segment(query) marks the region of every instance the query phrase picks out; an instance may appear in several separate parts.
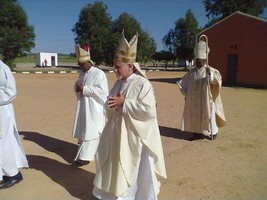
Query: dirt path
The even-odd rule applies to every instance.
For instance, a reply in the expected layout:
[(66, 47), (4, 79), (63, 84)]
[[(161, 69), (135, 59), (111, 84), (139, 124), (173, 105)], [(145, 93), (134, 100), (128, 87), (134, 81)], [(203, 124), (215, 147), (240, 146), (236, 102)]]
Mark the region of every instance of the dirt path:
[[(242, 88), (237, 89), (225, 87), (222, 88), (222, 98), (227, 119), (227, 126), (221, 129), (216, 141), (205, 140), (188, 141), (191, 135), (180, 131), (180, 124), (184, 103), (184, 99), (174, 82), (184, 74), (180, 72), (146, 72), (154, 87), (158, 105), (158, 117), (162, 138), (168, 177), (162, 184), (159, 200), (267, 200), (267, 120), (267, 91)], [(80, 168), (71, 164), (77, 149), (76, 140), (71, 137), (72, 128), (75, 110), (76, 98), (72, 90), (73, 84), (79, 74), (15, 74), (17, 85), (18, 94), (14, 104), (18, 126), (29, 162), (31, 168), (21, 170), (25, 180), (12, 188), (0, 191), (0, 200), (72, 200), (76, 199), (89, 200), (95, 199), (91, 194), (95, 168), (94, 163)], [(107, 73), (110, 86), (114, 83), (116, 76), (112, 73)]]

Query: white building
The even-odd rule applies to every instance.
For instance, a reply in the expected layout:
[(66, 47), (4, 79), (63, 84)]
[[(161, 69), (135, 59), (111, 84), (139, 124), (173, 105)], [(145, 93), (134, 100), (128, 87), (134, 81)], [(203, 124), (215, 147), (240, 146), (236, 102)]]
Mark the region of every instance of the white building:
[(41, 52), (36, 55), (36, 67), (54, 67), (58, 66), (58, 57), (57, 53), (49, 53)]

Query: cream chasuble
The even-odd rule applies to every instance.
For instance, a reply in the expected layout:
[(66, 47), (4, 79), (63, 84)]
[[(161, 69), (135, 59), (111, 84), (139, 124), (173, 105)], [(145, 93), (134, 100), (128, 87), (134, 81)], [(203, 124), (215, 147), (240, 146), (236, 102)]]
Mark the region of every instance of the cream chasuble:
[[(211, 72), (211, 76), (208, 75), (206, 71), (206, 65), (198, 69), (197, 67), (192, 69), (177, 83), (183, 95), (185, 95), (185, 103), (182, 124), (182, 130), (196, 133), (211, 134), (217, 134), (216, 130), (217, 128), (225, 125), (226, 123), (225, 117), (220, 95), (220, 91), (222, 82), (221, 77), (219, 71), (209, 66)], [(212, 133), (214, 130), (216, 133)], [(212, 114), (215, 115), (213, 118)]]
[(149, 154), (154, 160), (154, 165), (155, 173), (158, 179), (165, 178), (166, 174), (165, 165), (162, 146), (156, 114), (156, 104), (152, 87), (149, 81), (145, 78), (134, 73), (132, 79), (123, 84), (122, 80), (120, 79), (116, 82), (110, 93), (112, 95), (118, 95), (121, 90), (126, 97), (124, 104), (125, 111), (120, 108), (115, 110), (108, 108), (107, 107), (108, 121), (103, 131), (96, 156), (96, 176), (94, 182), (95, 187), (115, 196), (123, 196), (136, 178), (143, 147), (147, 147)]

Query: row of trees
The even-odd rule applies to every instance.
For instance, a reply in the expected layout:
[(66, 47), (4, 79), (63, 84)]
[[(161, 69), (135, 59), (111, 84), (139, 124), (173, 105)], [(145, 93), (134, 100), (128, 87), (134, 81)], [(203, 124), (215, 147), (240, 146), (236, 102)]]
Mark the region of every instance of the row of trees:
[[(159, 61), (173, 61), (180, 57), (184, 60), (189, 60), (193, 59), (193, 50), (195, 43), (195, 35), (203, 29), (199, 25), (197, 20), (191, 10), (187, 11), (185, 17), (177, 19), (174, 24), (174, 28), (170, 29), (162, 39), (165, 49), (156, 53), (156, 44), (153, 38), (146, 32), (142, 29), (140, 23), (132, 16), (127, 13), (122, 13), (116, 20), (112, 21), (110, 15), (107, 11), (107, 7), (102, 1), (96, 1), (94, 4), (89, 4), (82, 8), (78, 20), (71, 31), (75, 34), (75, 43), (82, 44), (87, 41), (90, 45), (92, 59), (98, 64), (103, 63), (111, 66), (116, 47), (123, 28), (125, 31), (125, 36), (129, 41), (137, 32), (139, 36), (137, 60), (144, 63), (151, 59)], [(27, 16), (21, 7), (18, 5), (16, 0), (0, 0), (0, 56), (10, 67), (14, 66), (13, 60), (17, 57), (22, 56), (29, 52), (35, 46), (34, 39), (35, 41), (34, 27), (28, 24)], [(206, 28), (231, 14), (236, 11), (239, 11), (256, 16), (260, 16), (263, 12), (267, 5), (267, 0), (229, 0), (225, 1), (219, 0), (202, 0), (206, 10), (206, 15), (209, 21), (205, 27)]]
[(86, 42), (89, 43), (90, 47), (92, 60), (94, 60), (97, 64), (104, 63), (108, 65), (112, 64), (116, 48), (123, 29), (125, 30), (125, 37), (129, 40), (138, 32), (138, 52), (137, 59), (144, 62), (149, 61), (156, 50), (156, 44), (153, 38), (149, 36), (149, 34), (142, 29), (140, 23), (132, 16), (127, 13), (122, 13), (116, 20), (112, 21), (109, 13), (107, 13), (107, 7), (104, 3), (100, 2), (96, 2), (86, 6), (81, 10), (78, 21), (72, 30), (75, 35), (75, 42), (81, 45)]
[[(80, 44), (86, 41), (91, 44), (92, 58), (95, 62), (99, 64), (103, 62), (110, 65), (112, 63), (118, 39), (123, 28), (125, 29), (125, 33), (128, 40), (137, 32), (139, 33), (139, 38), (137, 60), (144, 63), (152, 59), (158, 61), (164, 60), (166, 62), (177, 60), (177, 58), (181, 58), (183, 60), (192, 60), (194, 57), (193, 50), (195, 43), (195, 38), (197, 33), (204, 29), (199, 26), (198, 22), (193, 13), (190, 9), (186, 12), (185, 17), (176, 20), (174, 28), (170, 29), (166, 35), (162, 39), (165, 48), (166, 49), (156, 53), (156, 45), (154, 39), (149, 36), (149, 34), (142, 30), (140, 23), (132, 16), (126, 13), (122, 13), (115, 21), (111, 21), (111, 17), (107, 12), (107, 6), (101, 2), (96, 2), (83, 8), (80, 14), (79, 19), (72, 30), (76, 36), (75, 41)], [(210, 26), (238, 10), (253, 15), (258, 16), (263, 13), (267, 0), (230, 0), (226, 1), (216, 0), (203, 0), (203, 3), (206, 9), (206, 15), (210, 20), (205, 27), (206, 28)]]

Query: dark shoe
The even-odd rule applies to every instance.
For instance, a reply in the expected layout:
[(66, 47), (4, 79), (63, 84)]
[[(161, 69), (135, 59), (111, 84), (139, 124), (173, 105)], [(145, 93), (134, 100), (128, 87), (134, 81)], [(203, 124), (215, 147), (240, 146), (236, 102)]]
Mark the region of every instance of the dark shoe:
[(215, 140), (217, 138), (217, 134), (211, 136), (211, 140)]
[(91, 162), (87, 161), (80, 160), (79, 159), (74, 162), (79, 166), (81, 166), (86, 165), (90, 163)]
[(193, 133), (193, 136), (189, 138), (189, 141), (197, 140), (201, 139), (205, 139), (205, 135), (198, 133)]
[(4, 184), (4, 180), (3, 180), (1, 181), (0, 182), (0, 187)]
[(5, 176), (3, 182), (0, 183), (2, 183), (0, 187), (0, 189), (4, 189), (9, 188), (18, 183), (22, 181), (23, 179), (23, 178), (20, 172), (18, 174), (12, 177), (9, 177)]

